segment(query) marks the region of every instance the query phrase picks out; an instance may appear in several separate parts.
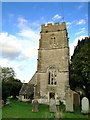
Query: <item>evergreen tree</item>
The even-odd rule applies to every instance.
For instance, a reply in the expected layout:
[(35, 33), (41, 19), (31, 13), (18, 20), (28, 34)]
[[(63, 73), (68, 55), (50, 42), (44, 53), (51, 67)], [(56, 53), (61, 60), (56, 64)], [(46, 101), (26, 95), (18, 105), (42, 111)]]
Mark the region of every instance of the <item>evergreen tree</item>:
[(83, 95), (88, 97), (89, 99), (90, 97), (89, 98), (90, 94), (90, 37), (88, 38), (86, 38), (81, 41), (78, 41), (78, 44), (75, 49), (74, 52), (73, 56), (71, 57), (70, 72), (70, 83), (71, 89), (76, 90), (77, 88), (83, 91)]

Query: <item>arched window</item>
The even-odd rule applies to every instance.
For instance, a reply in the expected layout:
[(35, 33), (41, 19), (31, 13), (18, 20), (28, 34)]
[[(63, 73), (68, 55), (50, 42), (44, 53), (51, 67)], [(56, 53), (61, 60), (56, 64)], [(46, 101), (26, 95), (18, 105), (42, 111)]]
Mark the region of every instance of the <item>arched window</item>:
[(50, 46), (53, 48), (57, 48), (58, 47), (58, 43), (57, 38), (54, 34), (51, 34), (50, 37), (51, 37), (50, 42)]
[(48, 84), (51, 85), (56, 85), (57, 84), (56, 81), (57, 73), (56, 75), (56, 71), (52, 66), (49, 71), (49, 73), (48, 77), (49, 75), (48, 80)]

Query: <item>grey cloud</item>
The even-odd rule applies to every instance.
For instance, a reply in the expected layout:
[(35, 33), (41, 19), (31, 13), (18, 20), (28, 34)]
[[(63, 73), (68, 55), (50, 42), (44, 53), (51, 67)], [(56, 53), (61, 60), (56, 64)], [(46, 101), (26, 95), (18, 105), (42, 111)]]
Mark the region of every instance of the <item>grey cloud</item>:
[(17, 59), (21, 53), (21, 50), (20, 49), (15, 47), (15, 46), (8, 45), (4, 45), (0, 48), (1, 54), (1, 55), (2, 58), (6, 58), (10, 60)]

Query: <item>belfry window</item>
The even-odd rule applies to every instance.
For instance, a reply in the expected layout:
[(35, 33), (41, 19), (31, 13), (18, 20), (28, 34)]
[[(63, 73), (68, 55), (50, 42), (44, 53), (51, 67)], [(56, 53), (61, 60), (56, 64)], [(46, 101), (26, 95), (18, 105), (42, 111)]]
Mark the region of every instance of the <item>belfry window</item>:
[(56, 44), (55, 37), (51, 37), (53, 45), (54, 44)]
[(53, 34), (51, 34), (50, 37), (50, 44), (51, 48), (57, 48), (58, 46), (58, 42), (57, 37)]

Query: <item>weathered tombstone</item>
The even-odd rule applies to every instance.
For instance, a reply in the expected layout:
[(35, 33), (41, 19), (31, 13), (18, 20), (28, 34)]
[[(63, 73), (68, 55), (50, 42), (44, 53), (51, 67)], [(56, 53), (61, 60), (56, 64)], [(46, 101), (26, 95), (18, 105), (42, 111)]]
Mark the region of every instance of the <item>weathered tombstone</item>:
[(1, 109), (4, 105), (4, 101), (2, 100), (0, 100), (0, 107)]
[(89, 102), (88, 98), (84, 97), (83, 97), (81, 102), (82, 104), (82, 111), (81, 112), (85, 114), (89, 113)]
[(49, 103), (50, 111), (51, 112), (55, 113), (56, 111), (57, 113), (56, 103), (54, 99), (55, 98), (51, 98)]
[(32, 112), (38, 112), (38, 104), (39, 106), (38, 100), (35, 99), (33, 102), (33, 107)]
[(73, 106), (73, 92), (72, 89), (71, 91), (69, 87), (66, 92), (66, 111), (69, 112), (73, 112), (74, 111)]
[(80, 95), (78, 93), (74, 92), (73, 95), (73, 102), (74, 106), (77, 106), (75, 107), (80, 106)]

